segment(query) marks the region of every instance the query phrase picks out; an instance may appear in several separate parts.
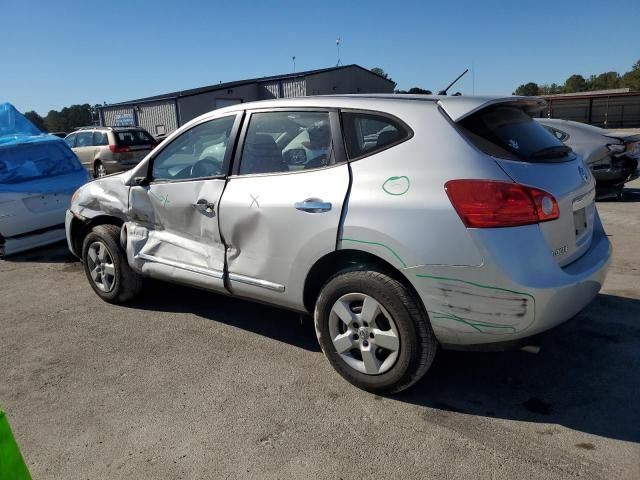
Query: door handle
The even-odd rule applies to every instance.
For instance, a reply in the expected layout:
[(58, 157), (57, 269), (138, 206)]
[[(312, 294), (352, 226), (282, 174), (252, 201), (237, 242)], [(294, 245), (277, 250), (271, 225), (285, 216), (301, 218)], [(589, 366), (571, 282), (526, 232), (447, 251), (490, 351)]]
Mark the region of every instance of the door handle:
[(320, 213), (330, 211), (333, 205), (329, 202), (325, 202), (320, 199), (314, 198), (310, 198), (301, 202), (297, 202), (293, 205), (296, 209), (310, 213)]
[(209, 214), (215, 214), (214, 209), (215, 211), (215, 203), (211, 203), (209, 202), (205, 199), (200, 199), (196, 202), (191, 205), (197, 210), (204, 213)]

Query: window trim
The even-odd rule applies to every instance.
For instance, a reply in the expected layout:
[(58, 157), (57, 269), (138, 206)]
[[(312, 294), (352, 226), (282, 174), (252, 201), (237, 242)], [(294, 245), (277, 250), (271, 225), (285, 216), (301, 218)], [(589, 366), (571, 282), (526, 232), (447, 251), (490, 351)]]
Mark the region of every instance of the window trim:
[[(224, 179), (228, 176), (230, 163), (237, 144), (238, 132), (244, 115), (244, 111), (235, 111), (216, 117), (210, 117), (193, 124), (189, 128), (182, 131), (166, 144), (157, 152), (153, 153), (148, 162), (145, 180), (149, 185), (154, 184), (178, 183), (216, 179)], [(203, 177), (179, 179), (162, 179), (154, 180), (152, 176), (153, 166), (155, 160), (166, 148), (192, 129), (204, 124), (232, 116), (235, 116), (234, 122), (229, 135), (229, 145), (226, 149), (222, 167), (222, 174), (218, 175)]]
[[(398, 124), (407, 132), (406, 136), (394, 142), (379, 148), (372, 149), (361, 155), (353, 157), (349, 157), (349, 162), (356, 161), (381, 152), (394, 147), (413, 138), (415, 134), (414, 130), (405, 122), (401, 119), (394, 115), (386, 112), (364, 109), (345, 108), (340, 110), (340, 119), (343, 132), (345, 132), (343, 113), (354, 114), (359, 114), (376, 116), (389, 119)], [(346, 147), (347, 138), (345, 134), (343, 141), (346, 155), (348, 155)]]
[[(323, 169), (341, 165), (347, 162), (347, 158), (341, 126), (338, 109), (334, 107), (306, 107), (289, 106), (285, 107), (258, 108), (246, 111), (245, 117), (235, 150), (229, 177), (236, 178), (240, 178), (261, 176), (284, 175), (303, 173), (307, 173)], [(262, 113), (275, 113), (278, 112), (328, 112), (331, 131), (334, 163), (323, 167), (305, 170), (293, 170), (286, 172), (275, 172), (243, 174), (239, 173), (242, 154), (249, 125), (253, 114)]]

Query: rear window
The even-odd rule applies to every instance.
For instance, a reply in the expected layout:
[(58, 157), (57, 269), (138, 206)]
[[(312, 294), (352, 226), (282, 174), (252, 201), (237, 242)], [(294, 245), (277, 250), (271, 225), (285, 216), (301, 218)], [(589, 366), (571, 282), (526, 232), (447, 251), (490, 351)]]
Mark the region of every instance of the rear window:
[(146, 131), (142, 130), (127, 130), (125, 131), (115, 131), (114, 133), (116, 140), (117, 145), (130, 147), (131, 146), (140, 146), (154, 144), (155, 142), (153, 138)]
[(536, 122), (520, 107), (513, 105), (495, 105), (481, 110), (458, 122), (464, 135), (482, 151), (495, 157), (511, 160), (522, 161), (537, 163), (570, 161), (575, 157), (570, 148), (565, 145), (553, 134)]

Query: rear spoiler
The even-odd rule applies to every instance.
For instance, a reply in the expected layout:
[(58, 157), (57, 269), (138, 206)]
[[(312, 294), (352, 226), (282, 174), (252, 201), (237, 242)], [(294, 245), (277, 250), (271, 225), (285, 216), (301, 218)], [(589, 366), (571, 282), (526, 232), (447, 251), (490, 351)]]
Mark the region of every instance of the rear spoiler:
[(475, 97), (454, 96), (439, 98), (438, 104), (454, 122), (458, 122), (463, 119), (484, 108), (494, 105), (501, 104), (518, 106), (522, 108), (529, 114), (533, 116), (545, 108), (547, 104), (544, 99), (537, 97), (525, 97), (521, 96), (501, 97)]

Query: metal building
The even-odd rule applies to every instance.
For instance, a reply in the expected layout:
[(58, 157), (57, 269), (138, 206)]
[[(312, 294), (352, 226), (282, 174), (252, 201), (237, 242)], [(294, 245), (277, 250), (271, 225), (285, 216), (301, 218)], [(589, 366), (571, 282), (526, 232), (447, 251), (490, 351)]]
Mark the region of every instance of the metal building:
[(542, 96), (547, 102), (547, 108), (540, 113), (540, 117), (558, 118), (586, 123), (604, 128), (631, 128), (640, 127), (640, 92), (633, 92), (628, 88), (550, 95)]
[(393, 93), (395, 83), (360, 66), (354, 64), (323, 69), (230, 82), (107, 105), (99, 108), (100, 125), (105, 126), (141, 126), (156, 137), (163, 137), (195, 117), (212, 110), (234, 104), (265, 99), (295, 97), (311, 95), (358, 93)]

